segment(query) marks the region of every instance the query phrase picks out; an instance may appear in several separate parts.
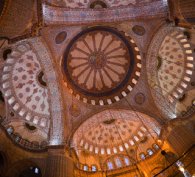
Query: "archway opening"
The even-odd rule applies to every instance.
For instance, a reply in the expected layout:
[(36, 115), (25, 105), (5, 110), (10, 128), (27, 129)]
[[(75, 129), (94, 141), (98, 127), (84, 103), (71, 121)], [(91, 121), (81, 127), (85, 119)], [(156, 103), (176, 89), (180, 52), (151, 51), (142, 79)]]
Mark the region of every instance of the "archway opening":
[(5, 156), (3, 152), (0, 152), (0, 177), (3, 177), (2, 174), (5, 168), (6, 162)]
[(42, 174), (40, 168), (36, 167), (31, 167), (33, 166), (30, 167), (25, 169), (20, 173), (19, 177), (42, 177)]
[(5, 162), (4, 163), (4, 158), (2, 153), (0, 153), (0, 169), (3, 167)]
[(6, 60), (7, 60), (9, 54), (11, 54), (12, 50), (10, 49), (6, 49), (3, 53), (3, 59)]

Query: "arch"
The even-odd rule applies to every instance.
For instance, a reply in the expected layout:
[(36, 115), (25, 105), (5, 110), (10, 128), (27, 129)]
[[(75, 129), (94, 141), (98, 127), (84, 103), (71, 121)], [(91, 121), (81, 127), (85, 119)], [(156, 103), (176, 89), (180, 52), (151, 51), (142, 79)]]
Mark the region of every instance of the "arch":
[(0, 177), (1, 177), (2, 173), (3, 175), (7, 167), (8, 163), (6, 153), (5, 153), (2, 151), (0, 151)]
[(1, 93), (1, 88), (0, 90), (0, 122), (3, 122), (5, 120), (6, 116), (6, 107), (4, 97), (2, 91)]
[(42, 151), (46, 150), (47, 140), (47, 132), (38, 127), (31, 124), (29, 124), (25, 121), (21, 120), (13, 120), (10, 122), (5, 125), (4, 125), (8, 136), (14, 143), (25, 149), (35, 151)]
[[(152, 145), (157, 142), (161, 129), (159, 124), (152, 118), (144, 114), (130, 110), (116, 109), (108, 109), (95, 114), (83, 122), (80, 126), (75, 132), (72, 138), (72, 145), (78, 158), (78, 162), (82, 164), (87, 164), (89, 166), (96, 164), (99, 170), (109, 170), (108, 168), (103, 169), (110, 164), (110, 168), (116, 169), (125, 167), (140, 161), (140, 159), (136, 156), (143, 151), (146, 152), (148, 148), (152, 148)], [(101, 162), (94, 160), (98, 156), (102, 158)], [(130, 154), (131, 159), (125, 161), (125, 158), (120, 157), (129, 157)], [(120, 158), (110, 161), (112, 157)], [(111, 163), (107, 164), (108, 160)], [(104, 164), (104, 166), (101, 165)]]
[[(103, 11), (102, 9), (98, 10), (88, 9), (82, 10), (84, 9), (75, 8), (71, 9), (71, 14), (65, 15), (70, 9), (68, 8), (63, 8), (58, 6), (53, 6), (50, 4), (44, 4), (43, 7), (43, 13), (44, 11), (43, 17), (46, 24), (65, 24), (63, 23), (70, 24), (83, 24), (97, 22), (101, 23), (101, 22), (120, 21), (128, 20), (138, 18), (143, 16), (142, 12), (145, 12), (145, 18), (150, 17), (155, 15), (157, 17), (164, 17), (166, 13), (167, 9), (167, 4), (163, 1), (154, 1), (150, 2), (146, 2), (142, 5), (144, 6), (134, 6), (136, 5), (125, 6), (118, 8), (117, 7), (111, 8), (107, 11)], [(116, 1), (120, 3), (126, 2), (124, 1)], [(137, 13), (134, 13), (136, 8)], [(138, 3), (142, 2), (141, 1), (137, 1)], [(155, 8), (155, 7), (159, 7), (160, 8)], [(52, 0), (47, 0), (50, 1)], [(114, 1), (109, 1), (112, 2)]]
[[(118, 109), (114, 108), (106, 109), (106, 108), (100, 111), (101, 110), (94, 110), (93, 114), (88, 115), (83, 118), (82, 121), (80, 121), (74, 128), (73, 126), (73, 130), (70, 133), (68, 139), (69, 144), (72, 144), (73, 142), (73, 137), (75, 133), (81, 125), (87, 121), (93, 116), (102, 112), (107, 111), (113, 111), (111, 110), (120, 111), (124, 111), (122, 110), (126, 111), (135, 112), (135, 114), (140, 113), (142, 115), (147, 115), (149, 119), (147, 119), (148, 121), (151, 120), (152, 122), (156, 122), (161, 128), (162, 123), (163, 124), (161, 120), (157, 117), (153, 117), (152, 115), (148, 115), (143, 112), (144, 111), (140, 112), (142, 111), (139, 112), (131, 109), (121, 108)], [(145, 131), (145, 129), (146, 128), (142, 127), (143, 130), (141, 131)], [(160, 130), (159, 134), (161, 134), (161, 130), (162, 132), (163, 130), (164, 129)], [(111, 121), (113, 120), (109, 120), (109, 122)], [(128, 146), (127, 144), (126, 146)]]
[[(145, 114), (138, 112), (127, 110), (119, 109), (115, 110), (113, 109), (109, 109), (111, 110), (106, 110), (98, 113), (94, 115), (81, 124), (79, 128), (76, 131), (73, 136), (73, 144), (77, 143), (84, 147), (86, 147), (86, 149), (90, 149), (90, 145), (92, 145), (88, 141), (82, 140), (82, 130), (85, 129), (84, 133), (85, 135), (88, 131), (90, 134), (90, 128), (92, 131), (92, 127), (94, 127), (93, 132), (100, 125), (102, 126), (100, 127), (105, 127), (108, 129), (114, 128), (116, 123), (119, 124), (123, 125), (123, 127), (121, 127), (121, 131), (127, 129), (128, 129), (127, 122), (131, 127), (133, 124), (136, 130), (137, 131), (133, 132), (133, 127), (131, 128), (131, 134), (135, 134), (131, 138), (129, 137), (130, 142), (128, 142), (129, 146), (134, 144), (139, 141), (143, 140), (144, 136), (149, 129), (153, 129), (156, 134), (160, 135), (160, 126), (157, 122), (157, 121), (150, 117)], [(123, 147), (121, 148), (118, 141), (119, 144), (116, 146), (113, 145), (114, 148), (115, 146), (115, 150), (111, 150), (113, 154), (114, 153), (122, 151)], [(100, 148), (96, 147), (98, 148), (97, 153), (101, 153)], [(108, 122), (112, 117), (115, 121), (109, 121), (109, 124)], [(147, 128), (143, 127), (145, 126), (149, 126)], [(95, 144), (94, 146), (93, 150), (95, 150)], [(131, 123), (132, 120), (135, 123)], [(79, 142), (76, 143), (77, 139)], [(88, 145), (85, 146), (86, 142)], [(135, 127), (136, 126), (138, 126), (137, 129)], [(136, 139), (132, 138), (136, 137)], [(105, 146), (105, 142), (104, 145), (101, 146)], [(116, 141), (115, 144), (117, 144)]]
[(132, 159), (134, 158), (130, 156), (125, 154), (115, 154), (117, 155), (113, 155), (107, 158), (106, 159), (102, 165), (102, 169), (107, 170), (113, 170), (126, 167), (131, 166), (132, 166), (136, 163), (135, 159)]
[(164, 25), (154, 36), (148, 50), (146, 63), (147, 77), (151, 92), (155, 103), (163, 115), (169, 119), (173, 119), (179, 116), (175, 110), (175, 105), (179, 99), (188, 88), (190, 81), (192, 77), (194, 64), (193, 65), (194, 56), (192, 52), (191, 44), (186, 37), (183, 30), (179, 28), (174, 27), (170, 25)]
[[(42, 170), (37, 164), (37, 163), (30, 159), (23, 159), (25, 160), (20, 160), (14, 163), (11, 168), (8, 169), (6, 175), (5, 173), (5, 177), (22, 177), (24, 176), (20, 176), (23, 172), (24, 171), (27, 169), (31, 168), (29, 167), (34, 167), (39, 168), (42, 172)], [(37, 176), (33, 176), (31, 177), (35, 177)], [(25, 175), (24, 177), (26, 177)], [(37, 177), (39, 177), (38, 175)]]
[(99, 0), (94, 0), (96, 1), (92, 1), (89, 7), (92, 9), (103, 8), (107, 8), (107, 4), (103, 1)]
[(7, 59), (9, 54), (11, 54), (12, 51), (9, 47), (7, 50), (6, 48), (3, 52), (3, 59), (6, 60)]
[(1, 0), (3, 1), (0, 1), (0, 17), (2, 15), (5, 3), (5, 0)]
[(41, 170), (37, 167), (29, 167), (25, 169), (20, 173), (19, 177), (42, 177), (42, 175)]
[[(63, 143), (63, 139), (64, 135), (63, 130), (63, 123), (64, 119), (62, 114), (62, 110), (64, 109), (62, 106), (62, 101), (59, 84), (58, 82), (56, 70), (54, 68), (54, 63), (48, 48), (42, 39), (37, 37), (38, 38), (33, 38), (24, 40), (13, 45), (12, 49), (18, 51), (10, 55), (12, 58), (7, 59), (12, 63), (16, 61), (13, 58), (19, 59), (17, 54), (21, 55), (26, 52), (28, 53), (29, 51), (33, 55), (29, 57), (36, 56), (36, 61), (40, 62), (40, 66), (43, 70), (44, 71), (50, 71), (44, 73), (45, 79), (47, 82), (48, 98), (48, 102), (46, 101), (48, 104), (48, 112), (36, 113), (36, 117), (35, 114), (34, 110), (28, 114), (24, 114), (24, 112), (28, 111), (31, 109), (23, 110), (23, 112), (17, 112), (19, 117), (24, 119), (29, 122), (31, 119), (33, 124), (36, 124), (41, 127), (41, 126), (47, 128), (45, 129), (50, 129), (49, 132), (50, 132), (49, 137), (49, 144), (52, 145), (59, 145)], [(3, 87), (7, 87), (5, 85), (10, 86), (10, 83), (7, 82), (6, 75), (1, 77), (5, 77)], [(8, 103), (10, 101), (14, 101), (15, 106), (17, 101), (13, 96), (11, 100), (9, 97)], [(43, 88), (41, 89), (45, 89), (44, 86), (38, 84), (37, 86)], [(34, 119), (29, 118), (33, 115), (30, 114), (34, 114)], [(11, 66), (8, 67), (4, 67), (4, 71), (6, 71), (6, 68), (10, 68)], [(8, 94), (10, 94), (5, 91), (4, 90), (4, 95)], [(18, 109), (18, 105), (14, 108)]]
[(92, 165), (91, 167), (91, 171), (94, 172), (98, 171), (97, 170), (97, 166), (96, 165)]
[(64, 106), (62, 106), (62, 99), (60, 91), (60, 87), (58, 81), (57, 73), (55, 69), (54, 70), (55, 65), (48, 48), (44, 43), (43, 39), (39, 38), (35, 38), (31, 40), (31, 41), (34, 48), (38, 53), (40, 57), (40, 61), (45, 71), (51, 71), (49, 72), (45, 72), (45, 76), (47, 81), (48, 81), (48, 87), (50, 94), (50, 109), (51, 117), (50, 130), (49, 141), (49, 145), (61, 145), (64, 141), (64, 127), (61, 125), (64, 125), (64, 119), (63, 114)]

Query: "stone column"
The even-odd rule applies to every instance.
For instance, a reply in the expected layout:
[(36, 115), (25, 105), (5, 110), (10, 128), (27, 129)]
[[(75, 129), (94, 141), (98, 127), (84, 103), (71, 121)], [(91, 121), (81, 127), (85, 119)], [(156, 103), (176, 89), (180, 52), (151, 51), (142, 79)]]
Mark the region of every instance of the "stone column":
[(73, 176), (74, 165), (73, 160), (65, 155), (65, 148), (62, 146), (57, 146), (49, 148), (48, 152), (48, 156), (46, 164), (45, 176), (43, 177), (73, 177), (74, 175)]

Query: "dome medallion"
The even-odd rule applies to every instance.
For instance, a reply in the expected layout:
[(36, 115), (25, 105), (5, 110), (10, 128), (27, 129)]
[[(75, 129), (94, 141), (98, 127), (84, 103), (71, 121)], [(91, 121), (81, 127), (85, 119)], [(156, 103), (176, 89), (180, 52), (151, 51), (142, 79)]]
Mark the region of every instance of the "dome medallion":
[(71, 92), (79, 99), (86, 103), (89, 103), (93, 105), (101, 105), (110, 104), (116, 101), (118, 101), (129, 93), (137, 82), (140, 75), (141, 65), (141, 57), (139, 53), (139, 50), (135, 43), (129, 36), (127, 37), (122, 33), (112, 28), (106, 27), (92, 27), (94, 28), (89, 28), (81, 32), (76, 36), (72, 40), (69, 44), (66, 50), (64, 57), (64, 61), (63, 66), (65, 82)]

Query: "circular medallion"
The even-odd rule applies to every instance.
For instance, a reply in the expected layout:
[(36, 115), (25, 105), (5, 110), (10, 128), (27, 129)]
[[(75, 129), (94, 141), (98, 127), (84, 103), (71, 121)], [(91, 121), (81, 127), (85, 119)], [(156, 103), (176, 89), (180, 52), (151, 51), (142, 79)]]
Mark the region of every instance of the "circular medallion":
[(145, 101), (145, 95), (142, 93), (140, 92), (136, 94), (134, 98), (136, 103), (140, 105), (142, 105)]
[(63, 31), (58, 34), (57, 35), (55, 39), (56, 44), (60, 44), (65, 40), (67, 36), (67, 32), (65, 31)]
[(128, 37), (127, 38), (121, 33), (112, 28), (102, 27), (93, 27), (85, 30), (78, 34), (69, 44), (65, 53), (63, 67), (65, 74), (65, 78), (66, 84), (70, 89), (70, 91), (76, 95), (78, 99), (83, 99), (84, 102), (88, 102), (94, 104), (98, 104), (102, 105), (106, 104), (110, 104), (115, 101), (119, 101), (122, 97), (127, 95), (127, 94), (137, 82), (138, 78), (140, 74), (141, 65), (139, 51), (138, 47), (134, 44), (136, 43)]
[(134, 27), (133, 25), (132, 31), (136, 34), (140, 36), (143, 36), (144, 35), (146, 31), (145, 28), (139, 25), (135, 25)]
[(80, 107), (75, 104), (72, 104), (69, 108), (70, 113), (73, 117), (77, 117), (81, 115), (81, 109), (79, 108)]

